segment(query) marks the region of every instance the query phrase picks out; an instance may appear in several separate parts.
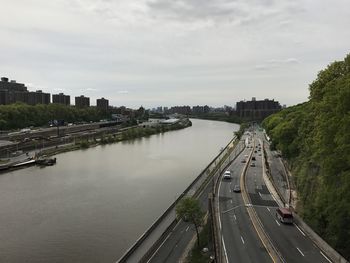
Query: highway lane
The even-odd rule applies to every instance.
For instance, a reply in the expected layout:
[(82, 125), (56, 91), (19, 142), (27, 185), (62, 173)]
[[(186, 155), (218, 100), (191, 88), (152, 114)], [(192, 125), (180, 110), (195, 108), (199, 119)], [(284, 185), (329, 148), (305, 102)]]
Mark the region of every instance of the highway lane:
[[(179, 260), (182, 256), (187, 246), (195, 234), (195, 230), (193, 224), (180, 220), (157, 251), (154, 254), (148, 262), (160, 263), (161, 262), (179, 262)], [(211, 190), (211, 184), (209, 184), (199, 196), (198, 199), (201, 205), (203, 211), (208, 211), (208, 195)]]
[[(299, 228), (294, 225), (285, 225), (276, 220), (275, 215), (275, 211), (278, 206), (269, 192), (264, 182), (262, 174), (263, 170), (262, 163), (262, 156), (259, 156), (259, 151), (257, 151), (255, 165), (255, 167), (248, 166), (246, 177), (246, 185), (252, 203), (262, 223), (265, 230), (271, 239), (273, 244), (279, 251), (286, 262), (296, 262), (300, 263), (305, 262), (328, 262), (328, 260), (324, 257), (319, 249)], [(256, 144), (260, 143), (256, 139)], [(278, 160), (272, 160), (273, 161), (280, 161)]]
[(240, 177), (245, 164), (241, 162), (245, 155), (249, 155), (249, 149), (245, 149), (241, 155), (233, 162), (229, 168), (232, 174), (232, 180), (221, 180), (219, 187), (219, 199), (220, 217), (225, 256), (228, 262), (272, 262), (270, 257), (258, 236), (251, 222), (243, 201), (242, 195), (239, 193), (233, 192), (234, 185), (240, 185)]

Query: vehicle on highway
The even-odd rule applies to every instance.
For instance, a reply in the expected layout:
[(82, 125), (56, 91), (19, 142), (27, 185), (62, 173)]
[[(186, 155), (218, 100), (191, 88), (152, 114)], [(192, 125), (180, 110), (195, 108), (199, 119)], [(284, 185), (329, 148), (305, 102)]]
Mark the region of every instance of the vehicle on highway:
[(237, 193), (241, 192), (240, 186), (239, 185), (235, 185), (233, 189), (233, 191)]
[(242, 163), (246, 163), (246, 159), (242, 159), (241, 162)]
[(256, 159), (255, 155), (254, 157), (253, 155), (252, 160), (255, 161)]
[(256, 166), (255, 163), (251, 163), (250, 165), (251, 167), (255, 167)]
[(288, 224), (292, 224), (293, 222), (293, 216), (291, 210), (287, 208), (277, 208), (276, 211), (276, 217), (280, 222)]
[(231, 172), (228, 170), (226, 170), (224, 174), (223, 179), (231, 179)]

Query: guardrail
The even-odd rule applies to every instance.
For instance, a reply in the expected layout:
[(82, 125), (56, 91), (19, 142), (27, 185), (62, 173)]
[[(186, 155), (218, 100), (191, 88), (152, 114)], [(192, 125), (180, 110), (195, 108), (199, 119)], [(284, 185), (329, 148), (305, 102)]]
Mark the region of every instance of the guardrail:
[[(192, 182), (180, 195), (163, 213), (144, 233), (124, 254), (117, 262), (120, 263), (128, 262), (129, 257), (141, 246), (143, 242), (162, 221), (166, 217), (168, 216), (170, 212), (174, 209), (176, 205), (183, 197), (187, 195), (194, 186), (199, 180), (203, 179), (202, 185), (206, 185), (212, 177), (217, 174), (217, 169), (221, 168), (222, 163), (221, 162), (225, 156), (229, 157), (233, 149), (233, 144), (237, 137), (233, 137), (227, 145), (220, 152), (202, 171)], [(165, 239), (170, 232), (176, 224), (178, 220), (174, 219), (166, 229), (157, 240), (147, 251), (144, 255), (139, 262), (147, 262), (148, 259)], [(192, 196), (196, 196), (202, 189), (200, 186), (193, 194)], [(206, 175), (205, 179), (202, 178)]]

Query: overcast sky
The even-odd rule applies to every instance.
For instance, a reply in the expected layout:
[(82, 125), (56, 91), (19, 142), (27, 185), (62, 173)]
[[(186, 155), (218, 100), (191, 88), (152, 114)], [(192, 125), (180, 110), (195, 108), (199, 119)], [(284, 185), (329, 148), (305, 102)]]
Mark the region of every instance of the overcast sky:
[(41, 89), (46, 92), (53, 93), (63, 92), (70, 95), (73, 104), (75, 95), (87, 95), (94, 106), (97, 98), (104, 97), (109, 99), (111, 105), (136, 108), (141, 105), (145, 107), (207, 104), (211, 106), (235, 105), (236, 101), (257, 97), (257, 99), (273, 98), (283, 104), (292, 105), (308, 100), (308, 85), (316, 78), (317, 72), (333, 61), (343, 59), (350, 50), (350, 0), (154, 0), (0, 0), (1, 11), (0, 20), (0, 74), (26, 84), (30, 90)]

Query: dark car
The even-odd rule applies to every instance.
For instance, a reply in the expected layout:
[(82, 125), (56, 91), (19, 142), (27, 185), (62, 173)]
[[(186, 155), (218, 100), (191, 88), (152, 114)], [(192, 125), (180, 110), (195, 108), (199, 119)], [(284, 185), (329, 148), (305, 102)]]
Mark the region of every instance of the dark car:
[(256, 159), (255, 155), (254, 157), (253, 155), (252, 160), (255, 161)]
[(239, 185), (235, 185), (233, 189), (233, 191), (238, 193), (241, 192), (240, 186)]

